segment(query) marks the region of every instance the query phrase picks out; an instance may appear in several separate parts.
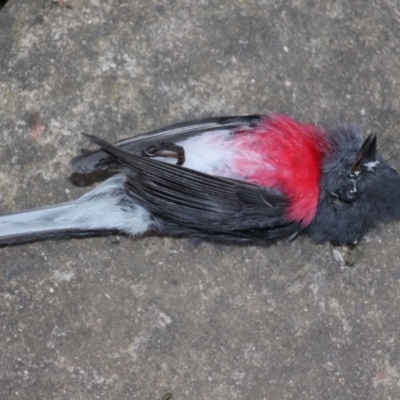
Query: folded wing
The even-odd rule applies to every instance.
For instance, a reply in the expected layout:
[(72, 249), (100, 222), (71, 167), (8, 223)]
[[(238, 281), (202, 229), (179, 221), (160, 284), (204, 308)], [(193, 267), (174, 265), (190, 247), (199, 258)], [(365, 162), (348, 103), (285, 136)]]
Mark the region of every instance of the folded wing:
[(233, 241), (250, 242), (272, 242), (294, 235), (302, 229), (298, 225), (287, 221), (285, 214), (288, 202), (284, 194), (272, 188), (268, 188), (238, 180), (217, 177), (179, 166), (166, 163), (133, 154), (90, 135), (84, 135), (99, 146), (111, 159), (111, 163), (118, 163), (123, 166), (126, 174), (125, 189), (129, 197), (142, 206), (163, 222), (163, 226), (168, 233), (178, 233), (201, 237), (206, 236)]

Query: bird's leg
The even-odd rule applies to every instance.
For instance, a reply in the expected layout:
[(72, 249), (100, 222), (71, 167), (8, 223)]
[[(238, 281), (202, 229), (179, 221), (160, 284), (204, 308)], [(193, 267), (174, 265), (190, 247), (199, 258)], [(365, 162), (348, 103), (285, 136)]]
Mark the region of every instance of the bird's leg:
[(183, 147), (180, 146), (173, 143), (164, 142), (157, 145), (150, 146), (142, 151), (143, 155), (150, 157), (168, 157), (177, 159), (177, 165), (183, 165), (185, 161), (185, 153)]

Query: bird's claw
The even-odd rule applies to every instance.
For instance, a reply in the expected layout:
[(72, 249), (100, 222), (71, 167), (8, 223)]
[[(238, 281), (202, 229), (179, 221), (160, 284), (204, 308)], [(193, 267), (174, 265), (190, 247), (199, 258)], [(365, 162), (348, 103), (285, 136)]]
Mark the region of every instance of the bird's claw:
[(185, 156), (184, 147), (180, 146), (173, 143), (164, 142), (157, 145), (150, 146), (142, 151), (143, 155), (149, 157), (168, 157), (177, 159), (176, 165), (183, 165), (185, 161)]

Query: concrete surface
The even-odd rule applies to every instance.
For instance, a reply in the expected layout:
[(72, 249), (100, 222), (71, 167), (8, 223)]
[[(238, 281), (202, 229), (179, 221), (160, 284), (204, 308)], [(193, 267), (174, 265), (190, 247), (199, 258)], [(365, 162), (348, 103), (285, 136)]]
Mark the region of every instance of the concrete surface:
[[(136, 240), (114, 237), (43, 243), (0, 249), (0, 399), (138, 399), (161, 400), (169, 392), (175, 399), (400, 399), (400, 249), (399, 244), (400, 222), (371, 233), (350, 256), (356, 261), (352, 268), (336, 262), (331, 245), (316, 245), (303, 238), (269, 247), (238, 247), (181, 239), (149, 237)], [(10, 0), (0, 12), (0, 211), (5, 212), (73, 199), (88, 190), (71, 184), (68, 161), (87, 145), (80, 132), (94, 133), (111, 141), (174, 122), (213, 115), (260, 113), (270, 110), (285, 112), (301, 119), (329, 126), (339, 122), (352, 122), (378, 134), (381, 151), (400, 169), (400, 7), (397, 0), (365, 1), (290, 0), (283, 2), (268, 0), (201, 1), (151, 0), (133, 2), (126, 0)]]

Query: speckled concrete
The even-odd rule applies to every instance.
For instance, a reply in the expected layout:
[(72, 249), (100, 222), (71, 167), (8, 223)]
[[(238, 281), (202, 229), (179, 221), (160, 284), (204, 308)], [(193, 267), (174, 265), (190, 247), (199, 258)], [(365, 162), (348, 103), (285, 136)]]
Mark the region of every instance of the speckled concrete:
[[(304, 238), (268, 247), (237, 247), (183, 239), (150, 237), (134, 240), (125, 236), (43, 243), (0, 249), (0, 399), (138, 399), (161, 400), (168, 392), (176, 399), (280, 399), (400, 399), (399, 331), (400, 325), (400, 222), (371, 233), (351, 254), (340, 253), (356, 263), (352, 268), (341, 264), (330, 245), (316, 245)], [(71, 183), (69, 160), (88, 144), (79, 134), (88, 131), (111, 141), (178, 121), (214, 115), (261, 113), (270, 110), (286, 112), (298, 118), (327, 126), (350, 121), (378, 134), (381, 151), (400, 170), (400, 7), (397, 0), (367, 1), (290, 0), (283, 2), (267, 0), (200, 1), (154, 0), (66, 0), (55, 3), (50, 0), (10, 0), (0, 12), (0, 211), (5, 212), (73, 199), (88, 190)]]

